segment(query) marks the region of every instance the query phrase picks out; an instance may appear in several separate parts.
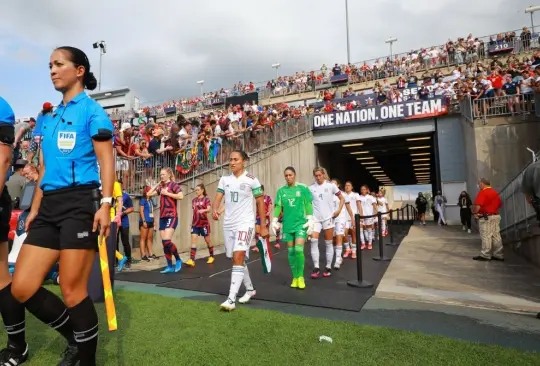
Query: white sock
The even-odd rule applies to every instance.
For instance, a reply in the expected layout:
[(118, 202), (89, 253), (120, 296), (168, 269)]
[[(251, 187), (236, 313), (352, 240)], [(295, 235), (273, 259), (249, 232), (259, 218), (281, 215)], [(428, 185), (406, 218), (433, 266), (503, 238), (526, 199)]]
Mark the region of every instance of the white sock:
[(368, 245), (371, 245), (372, 244), (374, 231), (373, 229), (368, 229), (367, 232), (367, 241)]
[(331, 240), (327, 240), (329, 241), (325, 241), (326, 247), (326, 268), (331, 268), (332, 263), (334, 255), (334, 251), (333, 244)]
[(232, 269), (231, 278), (231, 283), (230, 288), (229, 299), (234, 302), (236, 301), (236, 297), (243, 281), (244, 275), (244, 266), (237, 266), (233, 265)]
[(314, 268), (319, 268), (319, 256), (320, 258), (318, 243), (318, 239), (311, 238), (311, 254), (314, 267)]
[(335, 249), (336, 261), (341, 258), (342, 254), (343, 246), (341, 245), (336, 245)]
[(363, 230), (364, 235), (362, 239), (363, 239), (362, 243), (367, 244), (369, 241), (369, 230), (371, 229), (367, 229), (367, 228)]
[(243, 283), (246, 289), (246, 291), (252, 291), (254, 290), (252, 282), (250, 276), (249, 272), (248, 267), (247, 265), (244, 265), (243, 274), (244, 272)]
[(353, 253), (356, 253), (357, 249), (357, 245), (355, 244), (351, 244), (351, 249)]
[(343, 247), (346, 251), (349, 247), (349, 243), (348, 242), (344, 242), (343, 245)]
[(363, 228), (360, 228), (360, 237), (361, 241), (360, 245), (361, 244), (365, 243), (365, 237), (364, 239), (365, 231)]

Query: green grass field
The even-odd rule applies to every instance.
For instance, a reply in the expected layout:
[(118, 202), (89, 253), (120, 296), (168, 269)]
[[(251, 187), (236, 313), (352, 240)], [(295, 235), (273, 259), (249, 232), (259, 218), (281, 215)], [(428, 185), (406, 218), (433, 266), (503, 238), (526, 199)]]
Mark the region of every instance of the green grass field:
[[(98, 365), (322, 365), (540, 365), (540, 355), (527, 353), (495, 346), (482, 345), (433, 336), (378, 327), (360, 326), (352, 323), (323, 320), (290, 315), (272, 311), (250, 309), (242, 305), (233, 313), (219, 313), (217, 303), (193, 301), (119, 290), (115, 297), (120, 329), (114, 333), (107, 332), (103, 305), (98, 307), (101, 325)], [(65, 345), (64, 340), (30, 315), (27, 327), (31, 358), (27, 365), (54, 365)], [(318, 342), (321, 335), (333, 337), (333, 344)], [(0, 343), (5, 344), (5, 333), (0, 333)]]

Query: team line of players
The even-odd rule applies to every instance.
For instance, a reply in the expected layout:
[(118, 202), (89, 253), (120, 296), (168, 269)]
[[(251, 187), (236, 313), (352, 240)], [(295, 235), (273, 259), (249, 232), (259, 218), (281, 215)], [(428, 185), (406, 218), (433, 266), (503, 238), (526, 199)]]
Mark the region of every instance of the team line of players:
[[(293, 277), (291, 287), (301, 289), (306, 287), (304, 276), (304, 245), (309, 239), (313, 267), (311, 278), (316, 279), (321, 276), (320, 265), (319, 238), (322, 233), (325, 243), (326, 263), (322, 277), (331, 277), (332, 267), (339, 270), (344, 258), (356, 258), (357, 248), (356, 244), (354, 215), (369, 216), (382, 212), (381, 232), (386, 235), (388, 204), (382, 191), (372, 196), (367, 186), (362, 186), (359, 194), (353, 191), (353, 184), (346, 181), (343, 192), (337, 179), (330, 180), (325, 169), (319, 166), (313, 170), (314, 183), (308, 186), (296, 181), (296, 171), (292, 166), (284, 170), (285, 185), (277, 190), (272, 222), (270, 223), (271, 198), (264, 194), (264, 188), (258, 179), (245, 170), (248, 158), (244, 151), (236, 150), (231, 153), (229, 162), (231, 174), (220, 179), (212, 208), (203, 185), (196, 186), (196, 196), (192, 201), (193, 216), (192, 227), (192, 245), (191, 258), (186, 264), (193, 266), (196, 252), (196, 241), (199, 236), (204, 238), (210, 251), (209, 263), (213, 262), (213, 248), (209, 240), (210, 228), (207, 214), (211, 211), (214, 220), (219, 220), (223, 216), (222, 224), (226, 256), (232, 260), (231, 281), (228, 298), (219, 306), (223, 310), (235, 310), (237, 295), (243, 283), (247, 292), (237, 301), (247, 303), (256, 293), (246, 264), (253, 239), (269, 239), (269, 227), (276, 236), (281, 233), (283, 242), (287, 244), (289, 266)], [(159, 228), (168, 264), (163, 273), (178, 272), (182, 267), (176, 246), (170, 241), (178, 222), (177, 213), (177, 200), (182, 199), (180, 186), (174, 182), (170, 171), (164, 171), (161, 182), (151, 189), (148, 196), (160, 194), (160, 213)], [(377, 223), (377, 217), (361, 219), (361, 249), (371, 249)], [(254, 199), (256, 203), (256, 213), (253, 209)], [(173, 255), (177, 264), (171, 264)]]

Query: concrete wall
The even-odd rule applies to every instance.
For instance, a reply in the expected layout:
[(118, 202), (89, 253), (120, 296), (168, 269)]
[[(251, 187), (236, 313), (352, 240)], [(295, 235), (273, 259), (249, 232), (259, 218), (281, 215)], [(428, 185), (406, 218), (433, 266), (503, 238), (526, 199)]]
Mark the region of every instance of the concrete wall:
[(466, 180), (466, 166), (464, 142), (463, 138), (462, 127), (460, 123), (461, 115), (451, 115), (446, 117), (437, 119), (437, 128), (440, 168), (440, 174), (441, 182), (461, 182)]
[[(284, 184), (283, 170), (288, 166), (293, 166), (297, 173), (297, 181), (310, 185), (313, 180), (312, 175), (312, 170), (315, 165), (315, 151), (312, 135), (298, 143), (288, 146), (283, 146), (281, 151), (275, 152), (262, 159), (250, 164), (247, 170), (258, 178), (265, 187), (266, 193), (270, 195), (274, 202), (277, 189)], [(179, 205), (179, 224), (172, 240), (181, 252), (187, 252), (191, 246), (191, 238), (190, 234), (192, 217), (191, 200), (195, 197), (190, 183), (189, 187), (183, 186), (185, 196)], [(203, 175), (200, 182), (204, 183), (210, 198), (213, 202), (219, 179), (215, 172)], [(223, 239), (221, 225), (223, 223), (211, 220), (211, 239), (214, 244), (223, 244)], [(138, 213), (132, 213), (130, 217), (131, 236), (139, 236), (138, 223)], [(162, 256), (162, 245), (158, 232), (154, 238), (154, 254)], [(202, 237), (198, 242), (198, 248), (206, 248)], [(229, 174), (228, 168), (224, 168), (223, 175)], [(138, 212), (138, 200), (134, 200), (134, 204)], [(154, 217), (158, 217), (157, 211)], [(134, 246), (138, 247), (138, 243)]]

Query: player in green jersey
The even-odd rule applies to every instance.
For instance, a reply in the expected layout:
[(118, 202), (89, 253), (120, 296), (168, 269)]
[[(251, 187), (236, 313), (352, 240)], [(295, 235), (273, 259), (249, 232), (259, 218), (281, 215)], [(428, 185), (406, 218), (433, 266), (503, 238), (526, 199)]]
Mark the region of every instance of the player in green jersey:
[[(306, 185), (300, 183), (296, 183), (296, 173), (294, 167), (287, 167), (284, 172), (286, 184), (277, 190), (275, 202), (274, 217), (271, 225), (274, 236), (282, 225), (282, 240), (287, 243), (288, 251), (288, 258), (293, 277), (291, 288), (305, 289), (304, 270), (305, 257), (304, 254), (304, 246), (307, 236), (313, 229), (314, 224), (312, 202), (312, 195), (309, 189)], [(277, 222), (281, 212), (283, 212), (283, 221), (281, 225)]]

